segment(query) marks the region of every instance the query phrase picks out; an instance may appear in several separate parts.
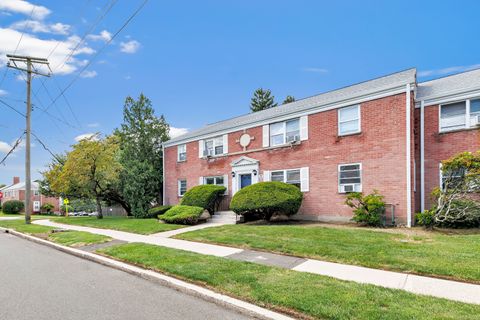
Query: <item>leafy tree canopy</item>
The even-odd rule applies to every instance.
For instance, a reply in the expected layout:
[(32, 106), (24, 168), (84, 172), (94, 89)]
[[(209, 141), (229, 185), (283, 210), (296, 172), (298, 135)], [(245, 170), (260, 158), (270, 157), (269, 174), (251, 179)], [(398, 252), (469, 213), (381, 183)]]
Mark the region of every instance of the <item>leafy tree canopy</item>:
[(295, 98), (293, 96), (287, 95), (287, 96), (284, 100), (282, 104), (285, 104), (290, 103), (295, 101)]
[(270, 90), (265, 90), (261, 88), (260, 88), (255, 91), (253, 96), (251, 100), (251, 104), (250, 108), (252, 112), (256, 112), (267, 109), (278, 106), (276, 105), (278, 104), (274, 102), (274, 96), (272, 95)]

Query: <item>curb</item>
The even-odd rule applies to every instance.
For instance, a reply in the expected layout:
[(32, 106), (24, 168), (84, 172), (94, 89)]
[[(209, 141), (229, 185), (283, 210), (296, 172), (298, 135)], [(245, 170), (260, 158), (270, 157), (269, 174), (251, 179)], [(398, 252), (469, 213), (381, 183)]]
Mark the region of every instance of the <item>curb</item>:
[(71, 255), (122, 271), (176, 290), (189, 295), (194, 296), (248, 316), (264, 320), (295, 320), (293, 318), (226, 295), (220, 294), (200, 286), (196, 285), (156, 272), (138, 267), (99, 255), (73, 248), (68, 247), (54, 243), (9, 229), (0, 227), (0, 231), (40, 244), (44, 245)]

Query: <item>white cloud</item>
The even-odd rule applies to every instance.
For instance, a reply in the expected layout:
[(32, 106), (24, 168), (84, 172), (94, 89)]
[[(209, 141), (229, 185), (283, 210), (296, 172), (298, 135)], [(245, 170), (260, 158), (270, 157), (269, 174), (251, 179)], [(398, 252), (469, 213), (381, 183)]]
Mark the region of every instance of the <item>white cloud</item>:
[(32, 19), (39, 19), (39, 20), (43, 19), (52, 12), (47, 8), (42, 6), (35, 5), (27, 1), (21, 0), (0, 0), (0, 11), (6, 11), (16, 13), (20, 13), (26, 15), (32, 14)]
[(87, 123), (87, 127), (94, 128), (98, 127), (101, 125), (98, 123), (89, 123), (88, 125)]
[(9, 144), (3, 141), (0, 141), (0, 151), (1, 153), (5, 153), (5, 154), (9, 152), (11, 150), (12, 146)]
[(328, 70), (324, 68), (311, 67), (308, 67), (301, 69), (306, 72), (319, 73), (327, 73), (328, 71)]
[(107, 42), (111, 40), (112, 38), (112, 34), (106, 30), (102, 30), (98, 35), (92, 34), (88, 35), (87, 38), (94, 41), (103, 41)]
[(120, 51), (125, 53), (132, 54), (137, 52), (140, 47), (140, 43), (138, 41), (134, 40), (131, 40), (127, 42), (121, 42), (120, 45), (121, 48)]
[[(69, 74), (74, 72), (78, 69), (78, 65), (82, 63), (78, 58), (79, 55), (85, 54), (89, 55), (95, 52), (95, 50), (85, 45), (80, 45), (66, 63), (65, 60), (71, 53), (81, 39), (77, 36), (71, 36), (63, 40), (47, 39), (42, 39), (33, 35), (24, 33), (22, 39), (22, 41), (16, 53), (20, 55), (27, 55), (41, 57), (47, 57), (54, 47), (56, 48), (49, 58), (50, 66), (55, 74)], [(0, 60), (6, 61), (5, 54), (14, 52), (21, 35), (20, 31), (9, 28), (0, 28)]]
[(186, 128), (182, 128), (170, 127), (170, 131), (169, 132), (170, 138), (175, 138), (177, 137), (185, 134), (188, 133), (189, 130)]
[(4, 96), (8, 94), (8, 92), (6, 90), (0, 89), (0, 96)]
[(82, 140), (90, 140), (97, 141), (98, 139), (98, 133), (86, 133), (75, 137), (74, 140), (78, 142), (80, 142)]
[(85, 70), (87, 71), (83, 71), (80, 75), (80, 77), (85, 78), (93, 78), (97, 76), (97, 72), (93, 70), (91, 71)]
[(475, 65), (463, 66), (454, 66), (445, 68), (428, 70), (419, 71), (417, 75), (420, 77), (435, 76), (440, 76), (449, 74), (454, 73), (456, 73), (468, 71), (475, 69), (480, 68), (480, 64), (473, 64)]
[(31, 20), (24, 20), (13, 23), (10, 28), (18, 30), (23, 30), (30, 31), (36, 33), (49, 33), (63, 35), (67, 35), (71, 27), (72, 26), (63, 23), (47, 24), (43, 22), (39, 21)]

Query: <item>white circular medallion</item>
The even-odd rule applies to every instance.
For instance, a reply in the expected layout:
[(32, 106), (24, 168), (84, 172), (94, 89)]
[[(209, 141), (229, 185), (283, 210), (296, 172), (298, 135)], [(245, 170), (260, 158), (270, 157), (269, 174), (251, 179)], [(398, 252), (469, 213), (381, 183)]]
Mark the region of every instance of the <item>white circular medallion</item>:
[(251, 136), (249, 134), (245, 133), (243, 134), (242, 134), (239, 140), (239, 142), (242, 147), (246, 147), (250, 144), (251, 140)]

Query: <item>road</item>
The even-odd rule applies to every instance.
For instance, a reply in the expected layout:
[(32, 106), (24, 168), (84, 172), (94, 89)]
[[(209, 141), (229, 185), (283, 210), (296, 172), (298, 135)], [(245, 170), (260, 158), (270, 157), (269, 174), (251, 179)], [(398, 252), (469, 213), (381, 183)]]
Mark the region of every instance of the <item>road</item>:
[(156, 319), (224, 319), (247, 319), (247, 317), (216, 305), (126, 273), (69, 255), (58, 251), (8, 234), (0, 233), (0, 319), (19, 320), (47, 320), (66, 319), (70, 320), (123, 319), (127, 320)]

